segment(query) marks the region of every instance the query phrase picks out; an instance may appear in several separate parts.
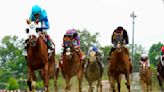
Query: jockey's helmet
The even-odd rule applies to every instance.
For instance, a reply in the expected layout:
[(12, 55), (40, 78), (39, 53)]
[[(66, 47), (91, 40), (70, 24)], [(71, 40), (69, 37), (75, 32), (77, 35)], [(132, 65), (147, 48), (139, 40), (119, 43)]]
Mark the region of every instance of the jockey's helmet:
[(97, 52), (98, 50), (97, 46), (95, 45), (93, 45), (92, 48), (93, 51)]
[(121, 31), (123, 30), (123, 27), (122, 26), (118, 26), (116, 30)]
[(71, 28), (73, 29), (68, 29), (66, 32), (66, 34), (70, 34), (73, 35), (73, 33), (77, 32), (74, 30), (76, 29)]
[(142, 54), (141, 57), (143, 59), (145, 59), (149, 56), (146, 54)]
[(34, 5), (32, 8), (32, 14), (40, 14), (41, 12), (41, 7), (37, 5)]
[(164, 46), (162, 46), (161, 49), (162, 53), (164, 53)]

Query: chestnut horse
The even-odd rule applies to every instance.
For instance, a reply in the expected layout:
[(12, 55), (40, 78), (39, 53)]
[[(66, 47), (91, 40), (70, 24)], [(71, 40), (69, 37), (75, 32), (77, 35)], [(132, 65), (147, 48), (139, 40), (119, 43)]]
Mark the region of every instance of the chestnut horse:
[(117, 82), (118, 92), (120, 92), (121, 84), (120, 86), (121, 82), (121, 74), (124, 74), (126, 79), (127, 80), (126, 85), (128, 89), (128, 92), (130, 92), (130, 75), (132, 72), (132, 66), (131, 61), (129, 61), (128, 49), (123, 46), (123, 34), (119, 33), (121, 34), (117, 33), (119, 34), (115, 34), (116, 48), (113, 52), (112, 52), (110, 61), (109, 62), (109, 68), (108, 72), (109, 82), (111, 86), (112, 91), (115, 92), (116, 92), (115, 87), (115, 79)]
[(97, 92), (98, 92), (98, 88), (100, 87), (100, 92), (102, 92), (102, 82), (101, 84), (103, 69), (100, 68), (102, 68), (100, 64), (97, 62), (102, 62), (97, 60), (99, 60), (97, 57), (95, 52), (93, 51), (92, 50), (89, 54), (89, 58), (87, 64), (88, 62), (87, 68), (86, 66), (85, 77), (88, 82), (89, 86), (89, 92), (93, 92), (92, 82), (93, 83), (95, 81), (97, 81)]
[(80, 59), (80, 55), (78, 51), (75, 50), (77, 49), (75, 49), (73, 44), (72, 43), (72, 39), (70, 38), (67, 39), (67, 44), (64, 48), (63, 55), (63, 60), (64, 61), (60, 62), (61, 67), (61, 71), (66, 83), (66, 89), (65, 87), (66, 91), (67, 91), (71, 89), (70, 86), (70, 81), (72, 77), (76, 75), (78, 80), (79, 90), (79, 92), (82, 92), (82, 87), (81, 89), (82, 83), (82, 78), (83, 74), (82, 65)]
[[(148, 68), (147, 63), (148, 62), (141, 62), (141, 65), (139, 73), (140, 73), (139, 76), (140, 74), (140, 79), (143, 92), (148, 92), (152, 90), (152, 84), (151, 86), (152, 82), (152, 79), (151, 81), (152, 75), (152, 71)], [(146, 85), (146, 89), (145, 87)]]
[[(53, 79), (54, 80), (54, 84), (55, 92), (59, 91), (58, 90), (57, 85), (57, 81), (59, 72), (59, 68), (57, 63), (55, 63), (55, 52), (56, 51), (52, 52), (52, 55), (49, 59), (49, 72), (48, 76), (49, 74), (49, 79)], [(45, 70), (42, 68), (39, 72), (42, 79), (44, 80), (45, 78), (44, 74), (45, 76)]]
[[(29, 25), (28, 29), (26, 29), (26, 33), (27, 32), (29, 37), (27, 43), (27, 59), (28, 73), (27, 86), (28, 84), (29, 88), (30, 91), (35, 90), (35, 86), (36, 82), (35, 84), (36, 78), (35, 71), (41, 69), (42, 69), (43, 72), (44, 70), (44, 76), (43, 80), (44, 86), (44, 90), (45, 92), (49, 92), (48, 87), (49, 83), (50, 71), (52, 71), (52, 69), (50, 67), (54, 66), (55, 61), (53, 60), (51, 60), (49, 63), (48, 52), (48, 48), (46, 43), (45, 42), (44, 37), (40, 35), (40, 33), (37, 28), (40, 28), (41, 27), (41, 23), (36, 24), (35, 22), (31, 22)], [(54, 59), (52, 55), (51, 59), (53, 59)], [(48, 65), (53, 64), (50, 66)]]
[(164, 76), (164, 55), (160, 57), (159, 61), (160, 61), (157, 66), (157, 78), (159, 82), (160, 88), (161, 86), (161, 91), (164, 92), (163, 86)]

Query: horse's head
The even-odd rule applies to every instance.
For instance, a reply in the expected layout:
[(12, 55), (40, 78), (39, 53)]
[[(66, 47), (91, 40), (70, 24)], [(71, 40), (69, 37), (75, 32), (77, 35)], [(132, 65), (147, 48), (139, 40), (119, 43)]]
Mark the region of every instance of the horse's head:
[(71, 59), (73, 56), (74, 46), (73, 46), (71, 37), (66, 37), (64, 49), (65, 54), (67, 59)]
[(35, 46), (38, 38), (39, 37), (39, 33), (37, 32), (39, 32), (38, 28), (41, 28), (41, 23), (39, 22), (40, 23), (30, 22), (32, 23), (28, 24), (28, 26), (26, 30), (27, 35), (28, 33), (28, 37), (29, 41), (28, 39), (28, 44), (31, 46)]
[(96, 53), (93, 51), (92, 50), (89, 54), (89, 59), (87, 60), (91, 63), (89, 64), (93, 64), (96, 60)]
[(114, 33), (114, 36), (115, 40), (114, 38), (116, 47), (117, 52), (121, 52), (121, 48), (123, 45), (123, 32), (119, 33)]
[(148, 62), (142, 62), (141, 64), (141, 68), (146, 69), (148, 68), (147, 63)]

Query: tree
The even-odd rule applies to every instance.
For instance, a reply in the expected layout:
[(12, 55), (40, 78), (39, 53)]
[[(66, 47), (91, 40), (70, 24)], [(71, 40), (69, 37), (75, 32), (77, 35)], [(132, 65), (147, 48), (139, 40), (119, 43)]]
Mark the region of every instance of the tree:
[(19, 88), (19, 85), (16, 79), (11, 77), (10, 77), (8, 81), (8, 90), (15, 90)]
[[(11, 78), (9, 77), (13, 77), (17, 79), (18, 80), (20, 78), (24, 78), (25, 74), (27, 74), (27, 68), (24, 56), (21, 55), (22, 49), (23, 49), (23, 45), (22, 45), (24, 41), (23, 39), (20, 39), (16, 36), (6, 36), (2, 39), (0, 47), (0, 69), (3, 73), (0, 74), (0, 76), (2, 76), (4, 77), (1, 77), (0, 82), (4, 82), (7, 83), (7, 81)], [(14, 75), (16, 76), (13, 76)]]
[(149, 55), (150, 63), (155, 66), (159, 63), (157, 62), (159, 62), (157, 58), (160, 54), (160, 50), (163, 45), (160, 41), (159, 43), (155, 44), (154, 44), (150, 47), (148, 55)]
[(88, 53), (87, 52), (90, 46), (94, 45), (92, 44), (97, 44), (95, 45), (100, 46), (99, 42), (98, 44), (97, 38), (99, 34), (100, 33), (96, 33), (92, 35), (91, 35), (87, 29), (82, 30), (84, 31), (79, 31), (81, 30), (78, 31), (80, 36), (80, 45), (83, 52), (84, 50), (84, 53)]
[(109, 55), (109, 53), (111, 49), (112, 46), (106, 46), (99, 48), (102, 50), (104, 58), (103, 56), (103, 63), (106, 65), (108, 65), (108, 63), (107, 59)]
[[(138, 72), (139, 70), (139, 66), (140, 68), (139, 62), (141, 55), (141, 54), (146, 53), (145, 48), (141, 45), (139, 45), (135, 44), (134, 47), (134, 61), (132, 61), (133, 65), (133, 70), (134, 72)], [(132, 44), (129, 44), (128, 48), (131, 56), (132, 56)]]

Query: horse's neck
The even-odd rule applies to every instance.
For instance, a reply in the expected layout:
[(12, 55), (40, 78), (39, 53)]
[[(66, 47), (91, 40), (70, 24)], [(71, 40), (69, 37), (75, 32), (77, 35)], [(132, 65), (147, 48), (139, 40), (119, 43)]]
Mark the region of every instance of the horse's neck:
[(37, 40), (36, 46), (34, 46), (33, 50), (35, 50), (39, 51), (46, 47), (46, 44), (41, 36), (39, 36), (39, 38)]
[(96, 60), (92, 65), (89, 61), (88, 69), (89, 67), (89, 70), (95, 72), (95, 71), (98, 66), (98, 62)]
[(123, 52), (124, 53), (123, 49), (121, 49), (121, 52), (117, 52), (116, 50), (116, 58), (121, 58), (122, 60), (123, 56)]

